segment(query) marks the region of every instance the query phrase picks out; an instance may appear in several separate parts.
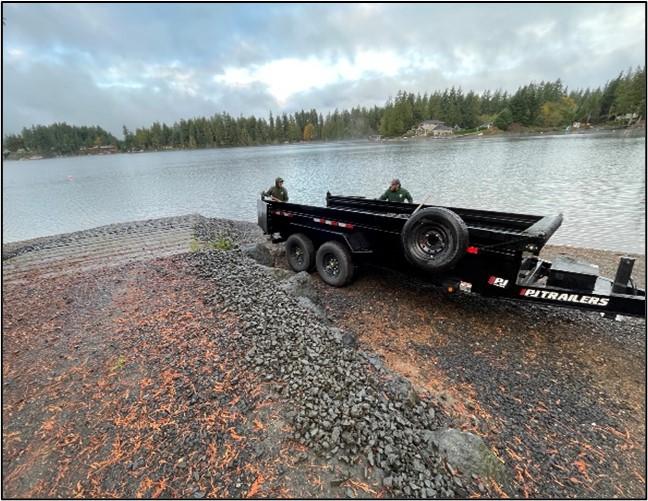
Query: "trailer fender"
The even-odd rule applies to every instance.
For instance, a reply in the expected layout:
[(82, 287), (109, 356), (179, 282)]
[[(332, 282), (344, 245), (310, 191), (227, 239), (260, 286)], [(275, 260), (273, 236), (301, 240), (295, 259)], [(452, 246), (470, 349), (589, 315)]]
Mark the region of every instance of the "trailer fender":
[(420, 210), (410, 217), (403, 227), (401, 234), (401, 240), (405, 257), (412, 264), (426, 271), (434, 273), (442, 272), (452, 269), (463, 256), (469, 243), (468, 230), (463, 220), (454, 212), (442, 207), (431, 207)]

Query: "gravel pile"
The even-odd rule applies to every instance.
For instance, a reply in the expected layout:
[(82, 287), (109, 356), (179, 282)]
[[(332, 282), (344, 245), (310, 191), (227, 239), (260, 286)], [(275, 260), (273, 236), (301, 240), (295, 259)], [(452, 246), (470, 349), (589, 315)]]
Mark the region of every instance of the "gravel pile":
[(328, 326), (300, 304), (296, 298), (283, 291), (269, 272), (238, 252), (212, 251), (190, 255), (189, 261), (196, 266), (200, 275), (217, 282), (217, 290), (210, 299), (225, 306), (226, 310), (237, 314), (246, 333), (246, 361), (265, 381), (273, 382), (276, 390), (292, 404), (291, 418), (296, 430), (295, 439), (328, 459), (335, 459), (351, 465), (366, 462), (383, 478), (383, 484), (396, 497), (452, 497), (466, 494), (460, 479), (451, 475), (438, 455), (430, 453), (423, 439), (424, 431), (440, 428), (440, 418), (429, 402), (419, 398), (404, 379), (385, 376), (385, 371), (376, 369), (365, 355), (344, 344), (340, 331)]
[(232, 243), (238, 245), (249, 243), (258, 243), (267, 241), (258, 225), (254, 223), (243, 221), (238, 221), (215, 218), (207, 218), (201, 216), (196, 221), (194, 225), (194, 234), (197, 239), (204, 242), (211, 242), (222, 239), (227, 239)]

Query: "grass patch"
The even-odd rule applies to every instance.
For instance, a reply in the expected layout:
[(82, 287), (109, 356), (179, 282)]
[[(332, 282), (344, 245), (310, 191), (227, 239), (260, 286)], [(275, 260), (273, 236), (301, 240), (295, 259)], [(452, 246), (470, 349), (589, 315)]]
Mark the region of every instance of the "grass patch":
[(113, 366), (113, 370), (120, 370), (124, 368), (126, 362), (126, 358), (124, 355), (120, 355), (117, 360), (114, 367)]
[(206, 249), (210, 249), (228, 251), (234, 249), (235, 245), (233, 239), (226, 237), (222, 236), (206, 241), (202, 241), (198, 240), (194, 237), (189, 245), (191, 252), (197, 252), (202, 251)]
[(210, 247), (217, 250), (225, 250), (225, 251), (233, 249), (234, 245), (231, 239), (224, 237), (220, 237), (216, 239), (209, 242)]
[(191, 241), (190, 244), (190, 251), (193, 252), (197, 252), (201, 250), (202, 246), (200, 242), (194, 237)]

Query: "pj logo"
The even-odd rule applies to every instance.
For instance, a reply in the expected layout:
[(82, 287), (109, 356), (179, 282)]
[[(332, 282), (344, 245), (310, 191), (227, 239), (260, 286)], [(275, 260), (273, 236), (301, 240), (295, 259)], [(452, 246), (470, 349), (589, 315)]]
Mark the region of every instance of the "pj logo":
[(506, 287), (509, 281), (508, 279), (498, 278), (500, 277), (491, 276), (488, 280), (489, 284), (497, 287), (504, 288)]

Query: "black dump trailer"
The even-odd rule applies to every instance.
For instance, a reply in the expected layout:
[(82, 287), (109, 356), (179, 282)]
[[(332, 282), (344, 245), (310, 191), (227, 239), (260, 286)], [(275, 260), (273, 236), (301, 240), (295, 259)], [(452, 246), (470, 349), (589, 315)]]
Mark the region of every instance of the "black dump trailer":
[(561, 256), (552, 262), (538, 258), (540, 251), (562, 223), (562, 215), (544, 216), (382, 201), (355, 196), (337, 196), (326, 193), (326, 207), (321, 207), (274, 201), (262, 195), (258, 202), (258, 225), (277, 242), (285, 241), (288, 263), (294, 271), (309, 271), (316, 268), (323, 280), (332, 286), (344, 286), (352, 280), (357, 266), (370, 263), (402, 270), (445, 288), (450, 292), (460, 291), (498, 297), (592, 310), (608, 313), (645, 317), (645, 290), (636, 288), (631, 277), (634, 258), (622, 257), (614, 280), (599, 276), (598, 266)]

